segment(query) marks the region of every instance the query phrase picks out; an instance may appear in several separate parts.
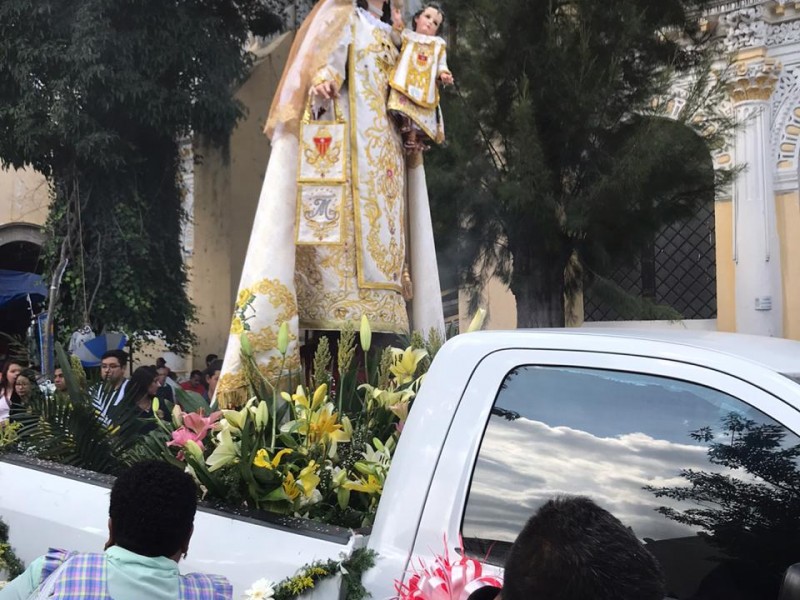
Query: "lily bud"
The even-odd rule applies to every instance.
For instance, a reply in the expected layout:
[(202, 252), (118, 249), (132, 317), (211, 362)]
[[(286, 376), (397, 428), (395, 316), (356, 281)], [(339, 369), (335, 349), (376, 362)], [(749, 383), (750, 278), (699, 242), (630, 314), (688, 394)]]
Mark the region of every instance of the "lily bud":
[(242, 332), (240, 335), (240, 346), (241, 354), (245, 356), (252, 356), (252, 349), (247, 332)]
[(368, 319), (366, 315), (362, 315), (361, 319), (360, 328), (360, 340), (362, 348), (365, 353), (369, 351), (371, 346), (371, 340), (372, 334), (370, 324)]
[(158, 397), (154, 397), (152, 401), (152, 411), (154, 415), (157, 415), (158, 411), (160, 407), (160, 403)]
[(184, 445), (184, 452), (188, 454), (192, 458), (196, 461), (202, 464), (204, 460), (203, 452), (197, 444), (197, 443), (192, 440), (187, 440)]
[(475, 314), (467, 330), (467, 333), (472, 332), (479, 331), (483, 326), (486, 314), (486, 310), (480, 307)]
[(288, 349), (289, 339), (289, 332), (288, 323), (284, 321), (280, 326), (277, 339), (277, 349), (280, 353), (280, 354), (285, 356)]

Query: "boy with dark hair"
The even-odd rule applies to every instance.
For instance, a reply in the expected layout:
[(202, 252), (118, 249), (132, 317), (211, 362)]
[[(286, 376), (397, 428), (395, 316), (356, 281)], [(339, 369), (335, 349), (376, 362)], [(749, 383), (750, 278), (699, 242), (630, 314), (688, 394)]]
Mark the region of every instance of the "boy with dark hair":
[(108, 417), (109, 410), (120, 403), (124, 396), (128, 381), (125, 376), (125, 371), (128, 361), (128, 354), (122, 350), (115, 349), (107, 351), (102, 355), (100, 364), (102, 383), (96, 386), (92, 391), (93, 405), (99, 415), (100, 420), (108, 425), (111, 421)]
[(178, 562), (188, 551), (196, 508), (196, 485), (190, 476), (170, 464), (159, 461), (144, 461), (134, 465), (120, 476), (112, 487), (108, 520), (109, 537), (103, 554), (69, 553), (63, 550), (51, 549), (46, 556), (34, 560), (26, 571), (0, 591), (0, 600), (28, 599), (35, 592), (40, 597), (54, 597), (75, 600), (142, 600), (229, 600), (232, 596), (231, 584), (224, 577), (195, 573), (180, 576)]
[(562, 497), (549, 501), (529, 520), (513, 545), (506, 563), (502, 593), (503, 600), (528, 600), (534, 598), (553, 600), (662, 600), (665, 594), (663, 573), (655, 558), (648, 552), (631, 531), (616, 518), (586, 497)]

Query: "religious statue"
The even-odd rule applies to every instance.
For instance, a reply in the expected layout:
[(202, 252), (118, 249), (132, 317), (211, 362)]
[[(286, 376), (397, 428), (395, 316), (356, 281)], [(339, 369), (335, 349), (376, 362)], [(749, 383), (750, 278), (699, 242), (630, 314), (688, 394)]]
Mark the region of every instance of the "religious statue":
[(440, 145), (444, 140), (444, 125), (439, 102), (438, 81), (450, 86), (455, 82), (447, 64), (445, 40), (437, 35), (445, 17), (440, 7), (429, 3), (414, 15), (412, 23), (413, 30), (405, 30), (401, 11), (397, 8), (392, 8), (393, 40), (401, 48), (399, 59), (391, 77), (388, 107), (391, 115), (396, 119), (403, 135), (404, 146), (408, 152), (425, 151), (430, 140)]
[[(298, 30), (265, 126), (272, 148), (242, 274), (217, 397), (221, 407), (243, 404), (247, 397), (246, 379), (240, 361), (240, 334), (245, 331), (261, 372), (274, 379), (280, 369), (299, 370), (299, 330), (339, 330), (348, 322), (357, 323), (365, 314), (374, 332), (399, 333), (445, 329), (424, 170), (420, 152), (405, 154), (400, 134), (387, 109), (390, 79), (400, 55), (392, 40), (389, 5), (378, 0), (321, 0)], [(285, 356), (276, 349), (280, 324), (289, 323), (289, 344)]]

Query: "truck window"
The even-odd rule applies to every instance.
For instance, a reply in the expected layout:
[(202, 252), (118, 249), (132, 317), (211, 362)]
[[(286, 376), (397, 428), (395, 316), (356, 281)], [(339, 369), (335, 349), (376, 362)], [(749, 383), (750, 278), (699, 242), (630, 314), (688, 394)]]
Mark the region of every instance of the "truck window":
[(501, 566), (523, 523), (548, 499), (560, 494), (589, 496), (633, 529), (666, 570), (669, 597), (680, 599), (731, 597), (752, 600), (777, 597), (784, 569), (800, 560), (800, 438), (776, 421), (739, 399), (701, 385), (663, 377), (610, 370), (525, 365), (508, 374), (499, 390), (480, 448), (470, 486), (462, 527), (465, 550), (472, 556)]

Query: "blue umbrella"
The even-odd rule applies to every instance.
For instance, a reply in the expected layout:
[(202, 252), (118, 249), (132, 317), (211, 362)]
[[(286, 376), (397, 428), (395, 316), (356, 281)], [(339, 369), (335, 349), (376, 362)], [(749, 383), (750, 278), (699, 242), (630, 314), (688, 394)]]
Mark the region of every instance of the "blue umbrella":
[(88, 367), (94, 367), (100, 365), (102, 355), (109, 350), (117, 349), (121, 349), (127, 344), (127, 338), (124, 334), (117, 332), (110, 332), (85, 341), (75, 349), (75, 355), (79, 357), (83, 366)]

